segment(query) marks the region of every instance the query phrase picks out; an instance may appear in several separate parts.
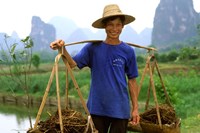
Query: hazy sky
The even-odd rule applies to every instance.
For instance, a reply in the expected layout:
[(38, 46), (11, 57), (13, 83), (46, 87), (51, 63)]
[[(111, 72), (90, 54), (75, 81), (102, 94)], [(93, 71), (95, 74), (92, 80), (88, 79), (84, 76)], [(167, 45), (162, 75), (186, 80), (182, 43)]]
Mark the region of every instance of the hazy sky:
[[(1, 7), (0, 8), (0, 18), (1, 16), (0, 25), (0, 32), (4, 32), (10, 35), (14, 31), (18, 32), (19, 37), (23, 38), (29, 34), (31, 30), (31, 22), (32, 16), (39, 16), (43, 21), (47, 23), (52, 17), (56, 16), (60, 16), (65, 17), (74, 21), (79, 27), (95, 29), (91, 27), (91, 23), (102, 16), (104, 6), (108, 4), (115, 3), (119, 5), (123, 13), (133, 15), (136, 19), (135, 23), (134, 21), (131, 25), (138, 33), (142, 31), (145, 27), (153, 28), (153, 19), (155, 12), (155, 10), (161, 0), (0, 0)], [(200, 12), (200, 0), (193, 0), (194, 7), (197, 12)]]

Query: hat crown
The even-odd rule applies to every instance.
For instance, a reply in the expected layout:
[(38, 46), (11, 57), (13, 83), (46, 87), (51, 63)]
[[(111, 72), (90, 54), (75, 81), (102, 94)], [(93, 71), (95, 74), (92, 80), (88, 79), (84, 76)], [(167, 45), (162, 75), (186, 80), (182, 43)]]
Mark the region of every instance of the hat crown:
[(103, 20), (112, 16), (123, 16), (125, 17), (124, 24), (125, 25), (130, 23), (135, 20), (135, 17), (131, 16), (132, 15), (123, 14), (118, 5), (116, 4), (112, 4), (105, 6), (105, 9), (104, 7), (102, 18), (97, 19), (96, 21), (92, 23), (92, 25), (94, 28), (98, 28), (102, 29), (100, 28), (105, 28), (105, 23), (104, 25)]
[(103, 15), (101, 16), (105, 17), (119, 14), (120, 16), (122, 13), (122, 12), (119, 7), (119, 6), (115, 4), (110, 4), (112, 5), (108, 5), (104, 8)]

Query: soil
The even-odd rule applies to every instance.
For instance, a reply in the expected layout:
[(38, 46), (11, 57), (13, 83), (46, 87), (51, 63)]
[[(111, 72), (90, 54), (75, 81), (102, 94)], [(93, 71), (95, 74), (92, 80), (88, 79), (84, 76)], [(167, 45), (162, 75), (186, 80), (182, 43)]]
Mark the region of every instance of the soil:
[[(170, 125), (174, 124), (175, 125), (178, 119), (176, 115), (175, 109), (172, 107), (168, 105), (162, 104), (164, 105), (159, 105), (158, 110), (159, 108), (160, 115), (160, 119), (162, 124), (165, 125), (167, 124)], [(141, 119), (140, 121), (142, 122), (155, 124), (159, 124), (158, 119), (157, 111), (155, 107), (153, 108), (152, 108), (148, 110), (147, 109), (144, 113), (140, 114)]]
[[(68, 109), (63, 109), (61, 112), (62, 116), (63, 130), (64, 133), (82, 133), (84, 132), (86, 127), (87, 127), (87, 120), (81, 113), (74, 110)], [(38, 128), (41, 132), (50, 133), (60, 133), (60, 124), (58, 110), (53, 116), (49, 116), (51, 117), (45, 121), (42, 121), (38, 123)]]

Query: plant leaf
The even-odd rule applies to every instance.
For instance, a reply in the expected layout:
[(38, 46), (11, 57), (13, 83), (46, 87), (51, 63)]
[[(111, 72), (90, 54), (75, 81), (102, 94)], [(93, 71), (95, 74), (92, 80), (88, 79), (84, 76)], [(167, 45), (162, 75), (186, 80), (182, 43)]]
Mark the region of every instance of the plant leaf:
[(25, 43), (26, 42), (28, 41), (30, 37), (29, 36), (25, 37), (27, 38), (20, 40)]
[(10, 52), (11, 54), (14, 53), (16, 47), (16, 43), (11, 46), (11, 51)]
[(16, 56), (14, 52), (12, 55), (11, 53), (12, 58), (15, 60), (16, 60)]

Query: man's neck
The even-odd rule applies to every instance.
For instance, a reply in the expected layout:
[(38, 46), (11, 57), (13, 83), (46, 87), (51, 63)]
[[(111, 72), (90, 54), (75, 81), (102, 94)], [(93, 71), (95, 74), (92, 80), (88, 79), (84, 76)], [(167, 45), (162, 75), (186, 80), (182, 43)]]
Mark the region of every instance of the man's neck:
[(118, 39), (111, 39), (107, 38), (104, 42), (107, 44), (114, 45), (118, 45), (122, 42)]

